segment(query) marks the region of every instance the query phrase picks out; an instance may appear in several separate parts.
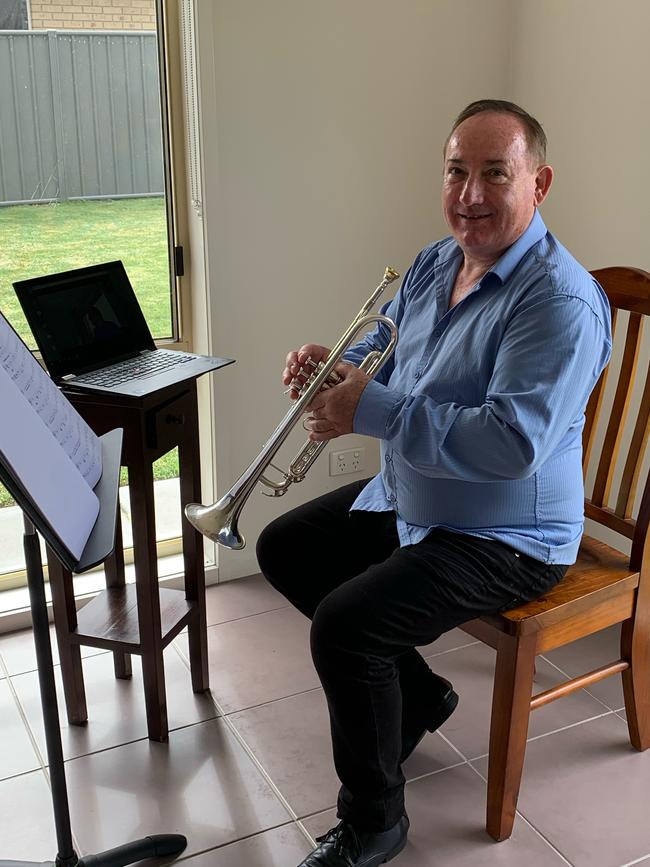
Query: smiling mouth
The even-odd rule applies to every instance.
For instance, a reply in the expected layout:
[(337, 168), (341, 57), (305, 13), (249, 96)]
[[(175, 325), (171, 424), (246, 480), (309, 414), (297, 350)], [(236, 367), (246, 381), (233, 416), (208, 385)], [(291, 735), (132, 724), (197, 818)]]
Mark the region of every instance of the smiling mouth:
[(476, 221), (489, 218), (492, 215), (490, 214), (474, 215), (462, 214), (458, 214), (462, 219), (472, 221)]

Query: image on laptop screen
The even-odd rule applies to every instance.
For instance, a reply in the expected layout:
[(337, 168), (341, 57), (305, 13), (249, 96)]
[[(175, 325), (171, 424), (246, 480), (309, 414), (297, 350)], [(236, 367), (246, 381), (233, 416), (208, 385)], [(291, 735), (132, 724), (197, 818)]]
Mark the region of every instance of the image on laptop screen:
[(104, 264), (15, 283), (16, 291), (46, 365), (53, 377), (58, 378), (73, 373), (77, 374), (113, 363), (134, 355), (145, 349), (154, 349), (154, 343), (121, 261)]

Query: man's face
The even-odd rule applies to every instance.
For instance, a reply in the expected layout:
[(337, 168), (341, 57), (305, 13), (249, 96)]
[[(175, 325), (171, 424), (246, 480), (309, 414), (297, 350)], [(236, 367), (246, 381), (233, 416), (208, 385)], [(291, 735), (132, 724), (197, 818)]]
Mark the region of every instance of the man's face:
[(511, 114), (484, 112), (467, 119), (453, 132), (446, 148), (442, 194), (444, 216), (453, 236), (468, 257), (492, 263), (524, 232), (533, 216), (535, 207), (543, 201), (550, 187), (552, 172), (549, 166), (538, 166), (528, 151), (524, 129), (520, 120)]

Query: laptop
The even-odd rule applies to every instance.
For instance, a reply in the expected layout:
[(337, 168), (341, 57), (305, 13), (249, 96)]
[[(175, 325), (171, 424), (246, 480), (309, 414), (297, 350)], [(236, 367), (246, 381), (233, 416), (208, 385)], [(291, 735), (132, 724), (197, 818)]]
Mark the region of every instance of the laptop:
[(156, 348), (154, 341), (122, 262), (120, 260), (16, 282), (13, 285), (46, 367), (55, 383), (86, 391), (141, 397), (232, 363), (233, 359), (200, 355)]

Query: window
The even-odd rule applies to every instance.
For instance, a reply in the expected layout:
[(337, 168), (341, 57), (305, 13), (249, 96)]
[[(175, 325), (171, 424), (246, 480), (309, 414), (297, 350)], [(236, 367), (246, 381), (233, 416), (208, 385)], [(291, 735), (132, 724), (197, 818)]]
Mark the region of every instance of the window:
[(29, 28), (29, 17), (27, 0), (0, 0), (0, 30), (20, 30)]
[[(115, 259), (122, 259), (155, 339), (184, 348), (189, 344), (179, 327), (178, 279), (182, 256), (174, 241), (175, 215), (171, 194), (165, 79), (159, 67), (164, 60), (162, 1), (150, 0), (136, 7), (127, 0), (113, 0), (113, 4), (94, 7), (85, 0), (33, 0), (30, 5), (16, 0), (0, 1), (0, 235), (11, 240), (0, 252), (0, 310), (33, 349), (34, 343), (11, 286), (16, 280)], [(0, 556), (0, 589), (22, 579), (22, 552), (10, 562)], [(157, 462), (156, 477), (161, 480), (178, 476), (176, 451)], [(7, 532), (7, 516), (2, 507), (12, 505), (8, 493), (0, 487), (0, 551), (13, 549), (1, 539)]]

